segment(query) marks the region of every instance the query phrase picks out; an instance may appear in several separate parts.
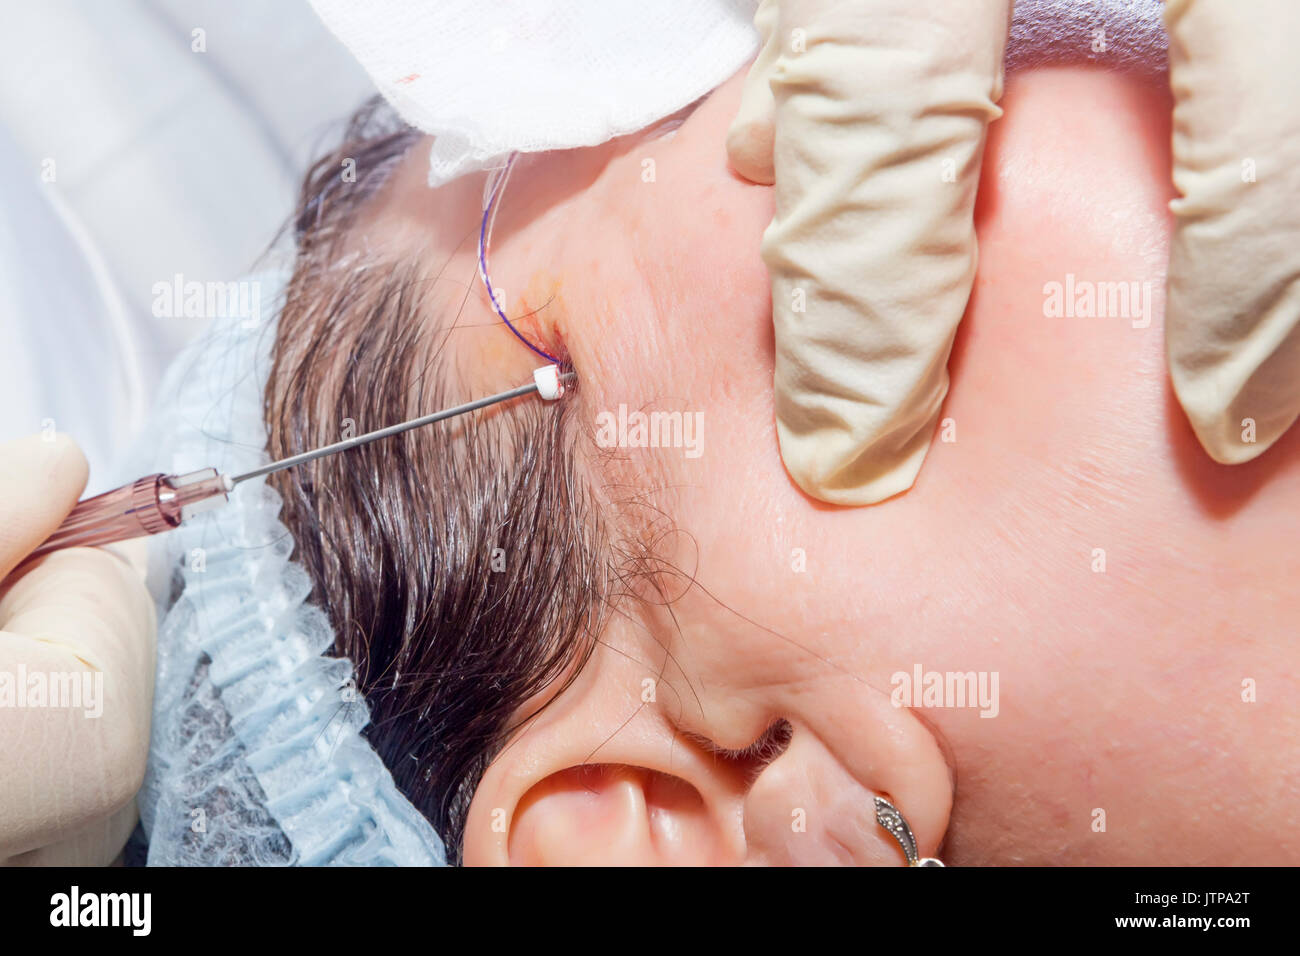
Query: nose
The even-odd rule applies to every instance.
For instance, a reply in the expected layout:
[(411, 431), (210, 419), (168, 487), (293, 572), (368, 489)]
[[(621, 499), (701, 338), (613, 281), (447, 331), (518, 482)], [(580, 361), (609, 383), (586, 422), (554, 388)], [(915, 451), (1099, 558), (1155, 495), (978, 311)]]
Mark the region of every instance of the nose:
[(905, 863), (897, 842), (875, 821), (875, 794), (854, 779), (839, 760), (809, 726), (792, 723), (793, 731), (788, 748), (758, 775), (745, 798), (743, 815), (747, 863), (755, 865), (848, 865), (891, 866)]

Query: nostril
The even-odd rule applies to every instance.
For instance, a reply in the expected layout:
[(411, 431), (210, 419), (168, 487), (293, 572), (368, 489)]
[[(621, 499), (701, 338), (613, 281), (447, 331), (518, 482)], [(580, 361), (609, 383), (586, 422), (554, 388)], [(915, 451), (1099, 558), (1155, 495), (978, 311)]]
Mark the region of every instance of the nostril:
[(774, 865), (859, 865), (885, 858), (893, 862), (899, 851), (885, 842), (889, 838), (874, 822), (873, 792), (858, 780), (813, 728), (800, 724), (795, 732), (785, 727), (773, 728), (767, 747), (769, 753), (780, 747), (780, 754), (761, 767), (744, 796), (742, 814), (747, 863)]

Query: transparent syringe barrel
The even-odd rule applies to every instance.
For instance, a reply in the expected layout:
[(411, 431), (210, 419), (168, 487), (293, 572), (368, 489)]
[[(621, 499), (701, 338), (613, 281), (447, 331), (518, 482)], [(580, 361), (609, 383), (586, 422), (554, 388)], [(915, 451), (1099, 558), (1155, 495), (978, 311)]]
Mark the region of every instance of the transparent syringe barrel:
[(216, 506), (225, 500), (229, 489), (225, 479), (209, 468), (179, 476), (154, 474), (78, 503), (60, 526), (31, 556), (37, 556), (62, 548), (101, 545), (157, 533), (179, 526), (184, 519), (203, 509), (202, 501)]

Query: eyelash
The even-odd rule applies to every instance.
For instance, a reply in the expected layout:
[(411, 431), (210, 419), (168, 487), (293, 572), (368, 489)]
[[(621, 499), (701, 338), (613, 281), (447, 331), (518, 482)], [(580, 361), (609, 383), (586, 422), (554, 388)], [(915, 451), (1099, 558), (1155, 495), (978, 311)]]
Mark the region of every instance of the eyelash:
[(783, 719), (775, 722), (767, 728), (762, 735), (750, 745), (742, 749), (736, 750), (721, 747), (707, 738), (693, 734), (687, 734), (710, 753), (737, 762), (759, 761), (763, 765), (770, 763), (784, 751), (788, 745), (792, 734), (792, 729), (787, 721)]

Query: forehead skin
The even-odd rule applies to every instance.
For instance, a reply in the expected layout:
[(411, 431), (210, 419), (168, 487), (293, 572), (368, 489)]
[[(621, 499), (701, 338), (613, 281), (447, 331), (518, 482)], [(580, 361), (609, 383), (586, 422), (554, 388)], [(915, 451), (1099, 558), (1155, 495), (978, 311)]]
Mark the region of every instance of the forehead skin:
[[(758, 244), (772, 213), (771, 191), (740, 181), (727, 170), (723, 139), (739, 95), (739, 76), (714, 93), (670, 138), (630, 137), (602, 147), (527, 158), (516, 171), (498, 221), (492, 269), (512, 316), (537, 310), (527, 327), (573, 357), (583, 420), (620, 406), (703, 413), (702, 455), (632, 447), (592, 470), (597, 480), (638, 491), (638, 506), (661, 509), (683, 533), (663, 540), (661, 549), (700, 583), (675, 605), (675, 622), (653, 612), (598, 651), (587, 672), (523, 734), (572, 716), (593, 680), (637, 682), (650, 667), (676, 687), (653, 713), (639, 713), (636, 698), (587, 720), (668, 748), (653, 723), (742, 747), (777, 716), (812, 734), (859, 786), (871, 786), (860, 742), (897, 670), (997, 671), (1001, 711), (991, 720), (972, 710), (929, 710), (922, 716), (942, 740), (958, 784), (945, 854), (951, 862), (1262, 862), (1296, 850), (1285, 818), (1296, 788), (1296, 701), (1294, 542), (1300, 539), (1300, 436), (1295, 431), (1259, 461), (1229, 470), (1204, 458), (1170, 395), (1163, 355), (1163, 278), (1169, 237), (1168, 100), (1158, 88), (1095, 70), (1047, 69), (1012, 76), (989, 142), (977, 219), (981, 255), (975, 291), (954, 352), (946, 417), (956, 441), (935, 442), (915, 488), (882, 506), (842, 511), (802, 496), (781, 467), (773, 425), (771, 304)], [(496, 323), (474, 281), (473, 242), (484, 178), (471, 177), (434, 192), (422, 187), (423, 156), (411, 158), (367, 238), (425, 254), (461, 315), (447, 343), (480, 394), (525, 381), (537, 362)], [(1151, 319), (1047, 317), (1044, 283), (1077, 280), (1148, 283), (1155, 297)], [(1247, 791), (1255, 804), (1232, 831), (1206, 822)], [(1108, 834), (1091, 832), (1094, 808), (1107, 811)], [(1258, 703), (1242, 703), (1242, 680), (1258, 682)]]

